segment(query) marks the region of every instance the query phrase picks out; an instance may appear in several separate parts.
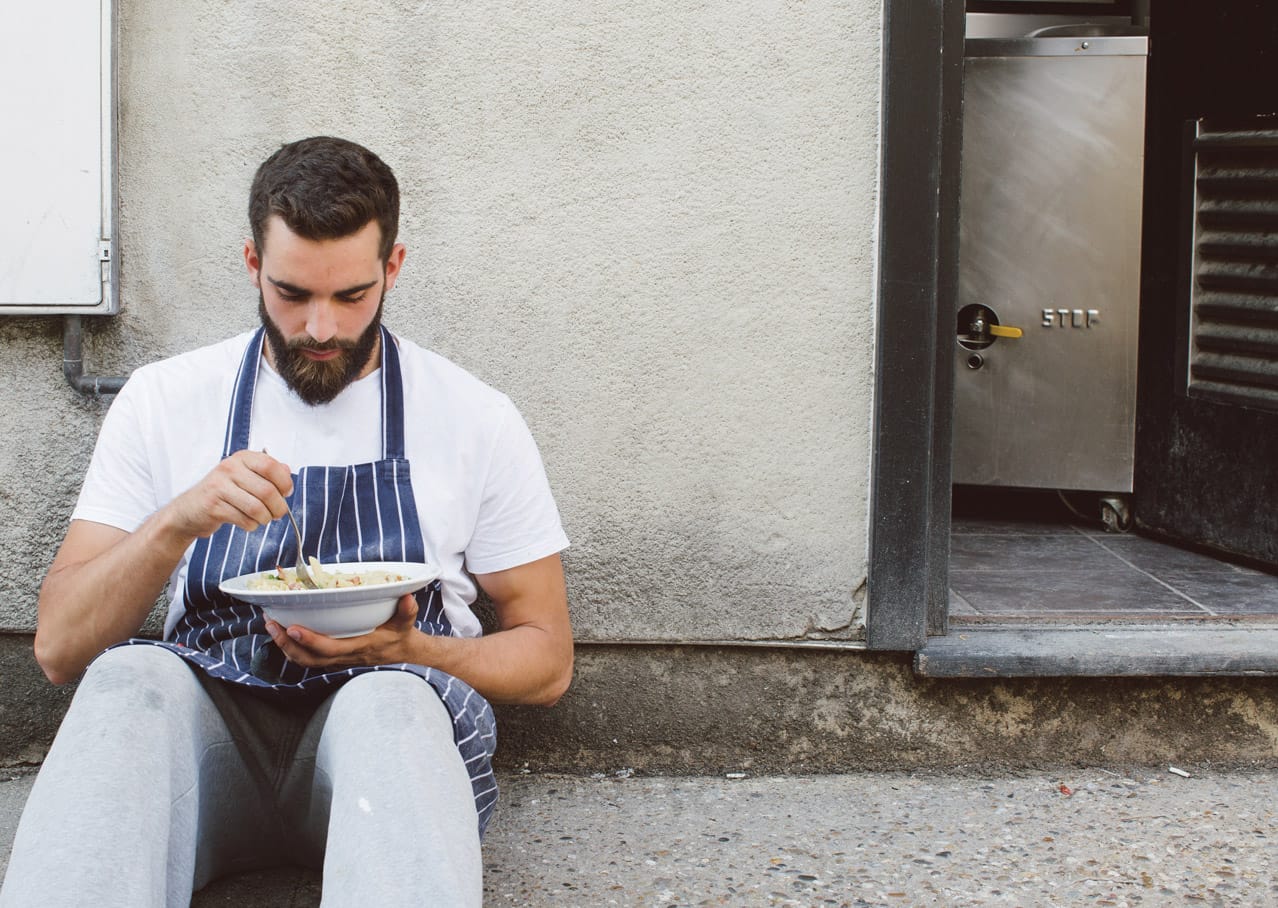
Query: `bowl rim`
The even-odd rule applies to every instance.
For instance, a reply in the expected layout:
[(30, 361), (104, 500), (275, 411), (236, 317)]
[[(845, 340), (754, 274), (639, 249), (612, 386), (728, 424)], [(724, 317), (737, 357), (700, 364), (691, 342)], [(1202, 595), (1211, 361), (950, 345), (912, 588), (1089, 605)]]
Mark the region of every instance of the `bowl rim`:
[(352, 573), (371, 570), (389, 570), (406, 575), (404, 579), (388, 583), (309, 590), (252, 590), (247, 588), (248, 581), (270, 571), (257, 570), (223, 580), (218, 585), (219, 590), (229, 596), (259, 606), (269, 603), (271, 608), (310, 608), (326, 605), (359, 604), (392, 596), (398, 597), (421, 589), (439, 578), (442, 572), (439, 567), (427, 562), (383, 561), (321, 562), (325, 570), (344, 573)]

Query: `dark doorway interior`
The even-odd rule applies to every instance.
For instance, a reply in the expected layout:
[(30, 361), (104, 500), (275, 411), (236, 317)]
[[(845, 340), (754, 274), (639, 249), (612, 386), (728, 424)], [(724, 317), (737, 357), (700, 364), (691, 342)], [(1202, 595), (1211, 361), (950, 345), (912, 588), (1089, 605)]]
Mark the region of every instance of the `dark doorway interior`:
[(1205, 4), (1155, 3), (1151, 16), (1146, 153), (1145, 204), (1135, 465), (1135, 519), (1146, 532), (1278, 564), (1278, 339), (1278, 118), (1278, 83), (1272, 77), (1278, 57), (1278, 5), (1269, 0), (1220, 0)]

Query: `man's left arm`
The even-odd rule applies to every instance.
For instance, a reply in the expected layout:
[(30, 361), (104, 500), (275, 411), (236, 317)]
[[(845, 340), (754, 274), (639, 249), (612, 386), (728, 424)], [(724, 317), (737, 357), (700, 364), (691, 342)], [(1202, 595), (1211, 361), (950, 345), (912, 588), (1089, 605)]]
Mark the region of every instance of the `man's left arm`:
[(431, 636), (414, 626), (418, 606), (412, 595), (401, 598), (395, 616), (367, 635), (337, 640), (296, 625), (286, 628), (268, 620), (272, 639), (292, 662), (311, 667), (392, 664), (404, 662), (434, 667), (463, 680), (491, 702), (552, 705), (567, 691), (573, 671), (573, 644), (561, 558), (558, 553), (511, 569), (476, 575), (476, 580), (494, 604), (499, 628), (495, 632), (474, 638)]

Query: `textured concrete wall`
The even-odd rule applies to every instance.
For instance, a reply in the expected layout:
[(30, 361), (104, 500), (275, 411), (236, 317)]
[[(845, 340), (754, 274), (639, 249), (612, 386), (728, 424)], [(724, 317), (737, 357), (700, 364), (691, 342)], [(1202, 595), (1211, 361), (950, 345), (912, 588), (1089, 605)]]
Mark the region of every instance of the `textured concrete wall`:
[[(866, 559), (880, 24), (878, 2), (557, 2), (165, 3), (119, 0), (122, 315), (90, 326), (85, 359), (90, 371), (114, 374), (253, 325), (256, 304), (239, 258), (252, 168), (281, 142), (320, 132), (347, 136), (376, 148), (402, 177), (408, 268), (386, 307), (390, 326), (437, 349), (511, 394), (540, 440), (573, 544), (569, 564), (573, 616), (583, 639), (735, 639), (858, 634)], [(105, 405), (76, 398), (60, 377), (59, 324), (54, 320), (0, 321), (0, 361), (8, 404), (0, 415), (0, 628), (30, 629), (38, 581), (64, 528)]]

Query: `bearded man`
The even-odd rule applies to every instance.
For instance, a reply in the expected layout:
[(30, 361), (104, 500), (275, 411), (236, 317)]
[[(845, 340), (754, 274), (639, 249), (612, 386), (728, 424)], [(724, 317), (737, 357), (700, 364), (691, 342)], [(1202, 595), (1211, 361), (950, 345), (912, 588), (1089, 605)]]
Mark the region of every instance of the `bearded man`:
[[(192, 891), (223, 874), (289, 862), (323, 866), (325, 906), (479, 905), (483, 896), (480, 841), (497, 797), (491, 766), (496, 733), (489, 701), (552, 705), (571, 682), (573, 645), (559, 552), (568, 545), (535, 443), (511, 400), (446, 360), (382, 326), (382, 305), (401, 272), (406, 248), (397, 242), (399, 193), (393, 172), (372, 152), (345, 140), (319, 136), (283, 146), (261, 165), (252, 183), (244, 261), (259, 298), (260, 329), (135, 371), (108, 412), (69, 529), (41, 589), (35, 657), (54, 684), (81, 678), (75, 697), (35, 784), (16, 835), (0, 906), (168, 906), (188, 904)], [(399, 601), (394, 616), (367, 634), (341, 639), (268, 620), (258, 608), (219, 591), (222, 580), (295, 562), (298, 549), (285, 516), (289, 504), (303, 530), (303, 551), (323, 562), (420, 561), (440, 568), (439, 580)], [(171, 599), (162, 640), (135, 637), (167, 583)], [(494, 604), (497, 629), (485, 635), (470, 608), (481, 588)]]

